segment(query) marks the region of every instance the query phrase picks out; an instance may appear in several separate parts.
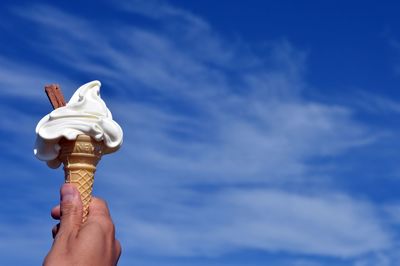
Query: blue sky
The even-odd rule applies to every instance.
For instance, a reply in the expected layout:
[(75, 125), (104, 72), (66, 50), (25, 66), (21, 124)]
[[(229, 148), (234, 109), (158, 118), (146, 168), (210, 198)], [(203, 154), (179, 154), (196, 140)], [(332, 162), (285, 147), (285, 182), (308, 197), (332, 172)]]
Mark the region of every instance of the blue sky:
[(3, 117), (0, 121), (0, 164), (2, 184), (0, 188), (0, 256), (4, 265), (39, 265), (50, 247), (53, 222), (48, 212), (58, 199), (58, 190), (63, 180), (63, 171), (50, 169), (33, 156), (36, 123), (52, 109), (42, 88), (47, 83), (60, 83), (67, 100), (81, 84), (97, 79), (102, 82), (101, 94), (124, 131), (124, 145), (119, 152), (103, 158), (96, 174), (94, 193), (108, 201), (123, 249), (120, 265), (238, 265), (315, 266), (320, 265), (383, 266), (399, 265), (400, 208), (399, 127), (397, 122), (400, 112), (400, 42), (398, 5), (371, 1), (235, 1), (87, 1), (80, 3), (50, 1), (0, 2), (0, 107)]

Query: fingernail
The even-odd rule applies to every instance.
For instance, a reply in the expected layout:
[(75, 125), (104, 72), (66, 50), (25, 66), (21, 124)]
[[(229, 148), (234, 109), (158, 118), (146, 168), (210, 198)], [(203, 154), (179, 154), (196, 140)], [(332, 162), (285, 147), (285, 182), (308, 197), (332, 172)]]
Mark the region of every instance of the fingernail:
[(61, 201), (73, 201), (73, 200), (75, 197), (76, 192), (72, 185), (64, 185), (61, 192)]

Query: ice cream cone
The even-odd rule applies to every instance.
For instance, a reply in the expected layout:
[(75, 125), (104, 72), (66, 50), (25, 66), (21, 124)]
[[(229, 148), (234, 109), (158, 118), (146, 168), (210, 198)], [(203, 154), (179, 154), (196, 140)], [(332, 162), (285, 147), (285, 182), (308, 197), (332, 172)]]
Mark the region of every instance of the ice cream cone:
[(94, 182), (94, 174), (96, 170), (96, 166), (102, 155), (104, 146), (103, 142), (99, 142), (87, 135), (78, 135), (76, 139), (71, 141), (63, 138), (59, 143), (61, 147), (59, 158), (64, 165), (65, 179), (65, 183), (71, 183), (75, 185), (79, 191), (83, 205), (83, 222), (86, 221), (89, 210), (89, 204), (91, 200), (93, 184)]

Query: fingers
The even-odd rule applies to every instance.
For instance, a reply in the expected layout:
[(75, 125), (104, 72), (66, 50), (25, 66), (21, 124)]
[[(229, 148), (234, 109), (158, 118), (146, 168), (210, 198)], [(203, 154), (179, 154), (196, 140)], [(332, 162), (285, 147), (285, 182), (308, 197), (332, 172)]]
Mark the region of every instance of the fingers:
[(55, 238), (58, 232), (60, 227), (60, 223), (59, 223), (53, 227), (52, 230), (52, 234), (53, 240)]
[(116, 266), (118, 262), (122, 252), (121, 244), (120, 243), (118, 240), (115, 240), (115, 252), (116, 256), (115, 263)]
[(61, 213), (60, 206), (61, 205), (56, 205), (58, 206), (53, 207), (51, 211), (51, 214), (52, 218), (56, 220), (60, 220)]
[(60, 225), (57, 236), (64, 235), (70, 236), (72, 234), (77, 234), (81, 225), (82, 221), (82, 214), (83, 210), (82, 204), (79, 193), (75, 186), (71, 184), (64, 184), (61, 188), (60, 195), (61, 193), (60, 214)]
[(96, 230), (96, 228), (107, 235), (107, 237), (111, 237), (114, 238), (115, 232), (115, 228), (112, 220), (110, 214), (107, 204), (104, 200), (94, 197), (93, 196), (89, 206), (89, 212), (87, 220), (83, 226), (82, 230)]
[(93, 215), (101, 214), (108, 215), (109, 217), (110, 213), (107, 203), (103, 200), (99, 198), (94, 197), (93, 196), (89, 206), (89, 213)]
[(103, 216), (107, 218), (111, 218), (110, 215), (109, 209), (107, 203), (103, 200), (99, 198), (94, 197), (93, 196), (89, 206), (89, 211), (88, 220), (90, 217), (95, 218), (93, 217)]
[(109, 243), (112, 253), (112, 262), (114, 262), (109, 265), (116, 265), (120, 257), (121, 253), (121, 245), (119, 241), (115, 237), (115, 227), (111, 217), (109, 209), (106, 202), (104, 200), (94, 197), (93, 196), (91, 202), (89, 206), (89, 212), (87, 220), (83, 226), (80, 232), (81, 236), (88, 235), (93, 235), (102, 236), (103, 238), (102, 243)]

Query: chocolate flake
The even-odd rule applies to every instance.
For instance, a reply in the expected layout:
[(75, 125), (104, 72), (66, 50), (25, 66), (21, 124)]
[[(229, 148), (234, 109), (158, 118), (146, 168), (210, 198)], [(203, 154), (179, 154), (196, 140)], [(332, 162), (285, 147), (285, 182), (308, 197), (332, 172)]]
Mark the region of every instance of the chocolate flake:
[(66, 103), (60, 87), (58, 84), (49, 84), (45, 86), (45, 91), (54, 109), (56, 109), (58, 108), (66, 105)]

